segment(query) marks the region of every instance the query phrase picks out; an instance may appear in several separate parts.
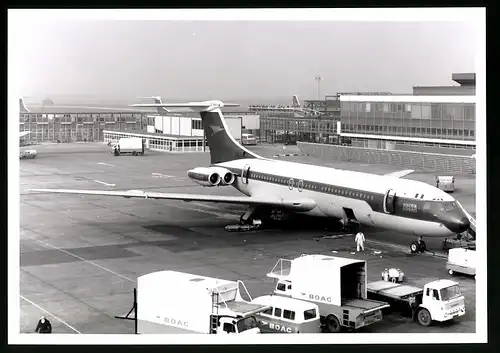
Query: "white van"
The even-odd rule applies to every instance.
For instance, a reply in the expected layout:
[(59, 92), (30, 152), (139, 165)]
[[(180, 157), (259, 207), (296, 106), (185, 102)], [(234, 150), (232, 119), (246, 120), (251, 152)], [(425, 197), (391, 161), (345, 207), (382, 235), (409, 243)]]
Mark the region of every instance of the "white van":
[(248, 134), (246, 133), (241, 135), (241, 141), (243, 145), (257, 145), (256, 137), (252, 134)]
[(454, 176), (440, 176), (436, 177), (436, 187), (446, 192), (453, 192), (455, 188), (455, 180)]
[(262, 333), (321, 333), (321, 324), (320, 320), (319, 309), (316, 304), (296, 299), (273, 295), (266, 295), (252, 299), (252, 303), (270, 306), (267, 310), (255, 314), (256, 319), (258, 320), (260, 329)]

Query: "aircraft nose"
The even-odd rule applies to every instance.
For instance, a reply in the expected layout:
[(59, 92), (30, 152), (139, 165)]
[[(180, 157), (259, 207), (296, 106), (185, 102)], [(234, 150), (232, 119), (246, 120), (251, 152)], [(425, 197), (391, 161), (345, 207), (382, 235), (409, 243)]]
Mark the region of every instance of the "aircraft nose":
[(461, 233), (467, 230), (470, 226), (470, 222), (468, 218), (467, 217), (463, 217), (458, 220), (449, 223), (447, 228), (454, 232), (455, 233)]

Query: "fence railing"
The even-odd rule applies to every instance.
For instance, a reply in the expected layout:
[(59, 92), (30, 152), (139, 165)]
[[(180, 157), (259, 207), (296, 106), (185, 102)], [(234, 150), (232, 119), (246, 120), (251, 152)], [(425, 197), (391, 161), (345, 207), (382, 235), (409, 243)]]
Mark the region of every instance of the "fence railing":
[(307, 155), (326, 160), (353, 161), (364, 163), (379, 163), (396, 165), (404, 167), (410, 167), (418, 170), (449, 173), (464, 173), (475, 174), (476, 170), (476, 159), (468, 156), (426, 153), (422, 152), (374, 149), (358, 147), (333, 145), (301, 142), (296, 142), (302, 154)]

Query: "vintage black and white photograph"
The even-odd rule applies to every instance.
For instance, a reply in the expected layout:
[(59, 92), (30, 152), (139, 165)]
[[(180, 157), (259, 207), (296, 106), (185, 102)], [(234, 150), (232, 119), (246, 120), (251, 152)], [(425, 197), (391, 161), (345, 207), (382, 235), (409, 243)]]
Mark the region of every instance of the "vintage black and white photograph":
[(487, 341), (486, 262), (486, 113), (485, 8), (278, 9), (9, 10), (9, 108), (9, 340), (15, 343), (158, 343), (165, 344), (236, 343), (450, 343)]

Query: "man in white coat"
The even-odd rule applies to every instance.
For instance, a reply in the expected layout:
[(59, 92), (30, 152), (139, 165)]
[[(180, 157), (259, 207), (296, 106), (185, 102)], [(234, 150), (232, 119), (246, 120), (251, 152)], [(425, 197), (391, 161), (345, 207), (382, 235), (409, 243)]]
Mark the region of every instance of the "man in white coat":
[(361, 247), (361, 249), (364, 253), (364, 244), (365, 238), (363, 233), (362, 232), (358, 232), (355, 237), (355, 241), (357, 246), (357, 252), (359, 252)]

